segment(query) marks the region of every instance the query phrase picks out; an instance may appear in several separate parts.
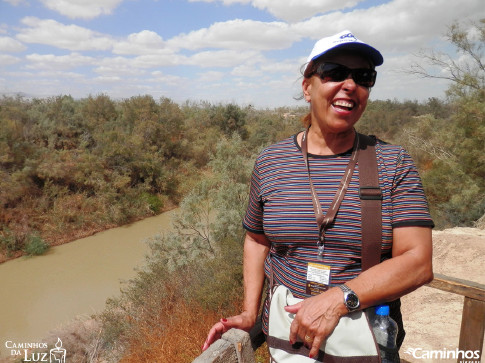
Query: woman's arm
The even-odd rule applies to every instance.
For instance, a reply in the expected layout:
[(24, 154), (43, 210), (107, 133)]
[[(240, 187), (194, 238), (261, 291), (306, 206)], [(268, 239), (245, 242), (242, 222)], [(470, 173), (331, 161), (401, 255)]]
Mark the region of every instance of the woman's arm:
[(346, 284), (357, 293), (361, 302), (361, 307), (364, 308), (384, 302), (391, 301), (413, 291), (419, 287), (429, 282), (433, 279), (432, 261), (432, 235), (431, 228), (427, 227), (401, 227), (393, 229), (393, 240), (392, 259), (387, 260), (364, 272), (353, 280)]
[[(365, 271), (356, 278), (346, 283), (359, 297), (361, 308), (373, 306), (383, 302), (394, 300), (414, 290), (433, 279), (432, 265), (432, 244), (431, 227), (402, 227), (393, 229), (393, 257)], [(286, 308), (287, 312), (296, 313), (290, 332), (290, 341), (295, 342), (299, 336), (303, 341), (306, 335), (312, 339), (310, 355), (315, 357), (321, 344), (331, 333), (339, 322), (341, 316), (347, 313), (341, 289), (334, 287), (321, 294), (305, 300), (298, 304)]]
[(244, 283), (244, 301), (243, 310), (248, 313), (254, 320), (252, 325), (254, 325), (260, 309), (261, 299), (265, 276), (264, 271), (264, 263), (270, 248), (270, 243), (264, 234), (258, 234), (247, 232), (244, 245), (244, 257), (243, 261)]
[(222, 319), (212, 327), (204, 344), (201, 350), (206, 350), (211, 344), (222, 336), (222, 334), (232, 328), (236, 328), (248, 331), (253, 327), (258, 316), (261, 300), (262, 291), (264, 283), (264, 262), (270, 247), (270, 243), (264, 234), (256, 234), (248, 231), (245, 238), (244, 247), (243, 269), (244, 275), (244, 294), (243, 313), (226, 319)]

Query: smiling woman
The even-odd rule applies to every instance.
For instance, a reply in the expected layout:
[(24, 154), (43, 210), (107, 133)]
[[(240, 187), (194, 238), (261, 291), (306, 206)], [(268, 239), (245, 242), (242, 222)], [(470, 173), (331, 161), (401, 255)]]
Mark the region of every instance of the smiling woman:
[[(376, 80), (375, 68), (384, 62), (379, 51), (358, 39), (348, 30), (317, 41), (307, 60), (302, 83), (303, 98), (311, 105), (305, 120), (306, 130), (267, 148), (257, 158), (252, 176), (248, 207), (242, 224), (247, 230), (244, 247), (244, 310), (238, 315), (222, 319), (211, 328), (203, 347), (204, 351), (232, 327), (250, 331), (256, 323), (265, 279), (269, 282), (262, 317), (262, 327), (272, 354), (282, 354), (290, 361), (327, 361), (325, 357), (342, 358), (324, 349), (348, 319), (347, 315), (384, 303), (391, 305), (391, 315), (399, 324), (398, 347), (404, 338), (399, 298), (432, 279), (431, 254), (431, 229), (433, 225), (416, 168), (404, 149), (357, 133), (354, 127), (365, 110), (370, 91)], [(271, 297), (276, 285), (281, 285), (298, 300), (284, 308), (283, 316), (295, 314), (290, 327), (278, 336), (273, 335), (271, 327), (275, 310)], [(369, 188), (366, 174), (368, 169), (379, 185), (372, 188), (379, 192), (371, 197), (379, 205), (372, 207), (380, 213), (371, 222), (363, 216), (371, 211), (365, 191)], [(371, 239), (375, 244), (376, 264), (370, 264), (366, 257), (368, 227), (378, 234)], [(399, 362), (397, 351), (391, 361)], [(363, 165), (368, 161), (372, 163), (372, 169)], [(375, 347), (372, 359), (378, 360)], [(377, 221), (375, 228), (368, 226)], [(346, 348), (336, 345), (342, 352)]]

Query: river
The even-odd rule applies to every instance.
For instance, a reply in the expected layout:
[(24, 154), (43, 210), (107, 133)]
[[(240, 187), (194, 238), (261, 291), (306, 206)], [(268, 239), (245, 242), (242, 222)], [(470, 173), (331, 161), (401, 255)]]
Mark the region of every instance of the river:
[(79, 317), (87, 316), (103, 310), (107, 298), (119, 295), (121, 282), (135, 276), (135, 267), (142, 265), (149, 248), (144, 241), (160, 232), (169, 230), (173, 210), (157, 216), (147, 218), (129, 225), (111, 229), (59, 246), (51, 248), (45, 255), (28, 258), (23, 257), (0, 264), (0, 287), (1, 291), (0, 308), (0, 356), (4, 357), (11, 354), (6, 347), (6, 342), (28, 343), (39, 342), (52, 330)]

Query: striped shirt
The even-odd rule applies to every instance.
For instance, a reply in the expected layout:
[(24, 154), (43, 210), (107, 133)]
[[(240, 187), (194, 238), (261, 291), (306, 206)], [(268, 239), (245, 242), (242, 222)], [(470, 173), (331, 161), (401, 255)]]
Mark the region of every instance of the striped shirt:
[[(265, 262), (265, 272), (268, 279), (270, 274), (269, 258), (273, 262), (274, 283), (287, 286), (297, 298), (309, 297), (306, 293), (306, 280), (308, 262), (322, 263), (331, 267), (330, 286), (343, 283), (358, 276), (361, 271), (361, 233), (360, 222), (361, 210), (359, 194), (359, 164), (355, 168), (350, 184), (333, 224), (326, 230), (323, 261), (318, 259), (317, 252), (318, 228), (315, 218), (307, 170), (295, 135), (263, 150), (256, 161), (252, 175), (248, 208), (242, 224), (246, 230), (259, 234), (264, 233), (271, 243), (270, 253)], [(382, 205), (382, 260), (391, 257), (393, 228), (404, 226), (433, 226), (419, 175), (412, 159), (402, 147), (387, 144), (377, 139), (376, 152), (378, 161), (379, 181), (383, 196)], [(309, 154), (309, 161), (311, 177), (324, 213), (331, 203), (351, 156), (351, 150), (343, 154), (323, 156)], [(264, 313), (263, 327), (266, 332), (267, 317)]]

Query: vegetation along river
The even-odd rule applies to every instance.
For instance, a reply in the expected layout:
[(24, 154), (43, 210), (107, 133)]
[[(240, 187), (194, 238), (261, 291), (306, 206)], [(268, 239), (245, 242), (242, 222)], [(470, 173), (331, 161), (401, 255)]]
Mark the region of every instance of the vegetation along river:
[(129, 225), (108, 230), (51, 249), (43, 256), (28, 258), (23, 257), (0, 264), (0, 287), (1, 291), (0, 308), (0, 357), (8, 354), (5, 344), (7, 341), (18, 342), (42, 342), (42, 338), (47, 336), (50, 331), (80, 316), (88, 316), (103, 309), (107, 298), (119, 295), (121, 281), (135, 277), (135, 267), (142, 265), (148, 248), (144, 240), (169, 229), (173, 210), (157, 216), (147, 218)]

